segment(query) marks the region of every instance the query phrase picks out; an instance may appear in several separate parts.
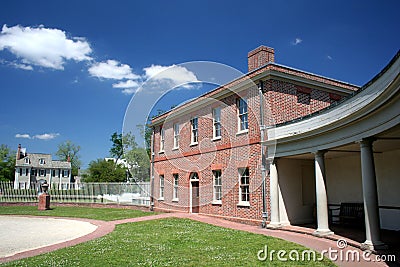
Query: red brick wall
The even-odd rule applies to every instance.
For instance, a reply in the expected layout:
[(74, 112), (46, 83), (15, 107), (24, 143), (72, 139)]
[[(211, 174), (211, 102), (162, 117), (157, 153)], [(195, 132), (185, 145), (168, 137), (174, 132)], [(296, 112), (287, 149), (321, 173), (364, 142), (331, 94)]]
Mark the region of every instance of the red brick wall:
[(248, 53), (248, 70), (249, 72), (263, 66), (269, 62), (274, 62), (274, 49), (265, 46), (261, 46), (253, 50)]
[[(259, 90), (254, 86), (240, 93), (240, 96), (247, 99), (248, 109), (249, 131), (238, 135), (238, 126), (236, 102), (239, 96), (233, 94), (206, 106), (202, 106), (196, 110), (171, 119), (172, 112), (166, 116), (163, 126), (165, 130), (165, 151), (159, 154), (160, 136), (160, 126), (156, 126), (155, 139), (155, 184), (155, 210), (172, 210), (190, 212), (190, 172), (198, 172), (200, 188), (200, 207), (199, 212), (236, 220), (243, 220), (247, 222), (260, 222), (262, 218), (262, 200), (259, 120)], [(338, 100), (327, 92), (302, 87), (286, 82), (275, 80), (269, 80), (265, 82), (265, 112), (266, 124), (274, 124), (292, 120), (329, 106), (332, 102)], [(239, 175), (237, 170), (241, 167), (248, 167), (250, 172), (250, 207), (238, 206), (239, 200)], [(222, 171), (222, 187), (223, 193), (222, 204), (213, 204), (213, 175), (212, 170), (217, 168)], [(221, 107), (222, 138), (218, 140), (213, 140), (212, 108)], [(190, 119), (194, 116), (198, 116), (199, 140), (198, 145), (191, 145), (191, 136)], [(173, 149), (173, 126), (176, 122), (180, 124), (180, 136), (179, 149)], [(172, 201), (173, 195), (173, 173), (179, 174), (179, 201)], [(164, 200), (158, 202), (159, 194), (159, 178), (160, 174), (164, 175), (165, 182), (164, 191)], [(269, 178), (266, 182), (267, 202), (267, 208), (269, 212)]]

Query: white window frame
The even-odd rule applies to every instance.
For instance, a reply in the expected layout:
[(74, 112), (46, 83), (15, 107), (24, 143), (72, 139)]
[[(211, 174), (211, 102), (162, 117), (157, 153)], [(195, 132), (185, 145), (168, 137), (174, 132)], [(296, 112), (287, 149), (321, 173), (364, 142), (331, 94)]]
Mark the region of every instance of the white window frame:
[(179, 148), (179, 143), (180, 127), (181, 126), (177, 123), (173, 125), (174, 135), (174, 147), (172, 148), (176, 149)]
[(159, 153), (163, 153), (165, 148), (165, 131), (164, 127), (161, 127), (160, 130), (160, 148)]
[(238, 127), (238, 133), (243, 133), (248, 132), (248, 109), (247, 100), (244, 98), (238, 98), (237, 101), (237, 107)]
[(213, 170), (213, 200), (212, 204), (222, 204), (222, 174), (221, 170)]
[(69, 175), (69, 170), (63, 170), (62, 176), (64, 177), (68, 177)]
[(221, 129), (221, 108), (219, 107), (212, 109), (213, 123), (213, 140), (216, 140), (221, 139), (221, 134), (222, 136)]
[(39, 160), (39, 164), (42, 165), (46, 164), (45, 163), (45, 159), (44, 158), (40, 158)]
[(164, 175), (160, 175), (159, 178), (160, 187), (159, 190), (160, 188), (159, 193), (159, 199), (157, 200), (164, 200), (164, 196), (165, 182), (165, 177)]
[(26, 182), (19, 182), (19, 189), (26, 189)]
[(29, 158), (27, 157), (26, 157), (24, 162), (27, 164), (31, 163), (30, 162)]
[[(239, 175), (239, 201), (238, 206), (250, 206), (250, 172), (248, 167), (244, 168), (240, 168), (238, 169)], [(247, 182), (248, 183), (243, 183), (243, 181)], [(243, 180), (244, 177), (247, 180)]]
[(179, 174), (173, 174), (173, 197), (172, 201), (179, 201), (179, 194), (178, 196), (179, 190)]
[(199, 137), (198, 130), (198, 117), (194, 117), (190, 120), (191, 130), (191, 145), (195, 145), (198, 144)]
[[(45, 177), (46, 175), (46, 170), (44, 169), (40, 169), (39, 172), (39, 176), (41, 177)], [(42, 174), (43, 172), (43, 176)]]

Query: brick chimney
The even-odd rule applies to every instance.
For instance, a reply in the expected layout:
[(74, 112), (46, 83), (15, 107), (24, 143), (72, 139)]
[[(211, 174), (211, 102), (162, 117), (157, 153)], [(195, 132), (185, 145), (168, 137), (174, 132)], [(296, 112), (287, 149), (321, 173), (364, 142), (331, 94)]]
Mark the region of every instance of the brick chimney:
[(71, 162), (70, 154), (69, 156), (68, 154), (67, 161), (67, 162)]
[(248, 70), (249, 72), (267, 64), (269, 62), (274, 62), (274, 49), (269, 47), (267, 47), (262, 45), (248, 53)]
[(19, 144), (18, 147), (16, 156), (16, 160), (19, 160), (21, 156), (21, 144)]

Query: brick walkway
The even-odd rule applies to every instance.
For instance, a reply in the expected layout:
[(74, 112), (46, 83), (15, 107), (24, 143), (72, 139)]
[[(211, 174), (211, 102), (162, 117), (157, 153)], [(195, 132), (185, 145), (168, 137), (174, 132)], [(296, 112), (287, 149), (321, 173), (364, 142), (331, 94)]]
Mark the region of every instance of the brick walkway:
[[(41, 248), (22, 252), (9, 257), (0, 258), (0, 263), (7, 262), (19, 259), (33, 256), (45, 253), (91, 240), (105, 235), (113, 231), (116, 225), (126, 223), (130, 223), (174, 217), (179, 218), (186, 218), (209, 224), (232, 229), (240, 230), (263, 235), (279, 238), (296, 243), (320, 252), (330, 249), (338, 249), (336, 239), (343, 239), (339, 236), (334, 236), (329, 238), (319, 238), (306, 233), (300, 233), (305, 230), (295, 228), (283, 230), (276, 230), (264, 229), (259, 227), (238, 223), (203, 215), (183, 213), (164, 213), (162, 214), (112, 221), (109, 222), (85, 219), (70, 218), (72, 219), (89, 222), (99, 227), (95, 231), (89, 234), (70, 241), (48, 246)], [(365, 261), (362, 257), (363, 251), (353, 246), (360, 245), (356, 242), (344, 238), (349, 246), (345, 247), (342, 251), (343, 258), (345, 259), (346, 252), (355, 251), (360, 254), (360, 261), (352, 261), (340, 260), (340, 252), (336, 255), (339, 255), (338, 259), (334, 261), (338, 266), (389, 266), (382, 262)], [(373, 259), (372, 255), (370, 258)]]

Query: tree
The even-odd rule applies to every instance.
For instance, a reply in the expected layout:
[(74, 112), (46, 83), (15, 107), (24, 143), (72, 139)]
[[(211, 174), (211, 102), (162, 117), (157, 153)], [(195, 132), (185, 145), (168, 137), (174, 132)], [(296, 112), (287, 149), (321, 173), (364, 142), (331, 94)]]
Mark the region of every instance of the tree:
[(111, 137), (110, 141), (112, 142), (112, 146), (110, 150), (110, 155), (118, 160), (118, 159), (122, 158), (123, 154), (123, 149), (122, 134), (118, 134), (117, 132), (114, 132)]
[(135, 136), (134, 136), (129, 133), (128, 133), (123, 136), (122, 134), (118, 134), (117, 132), (114, 132), (111, 137), (110, 141), (112, 141), (112, 146), (110, 150), (110, 155), (118, 160), (119, 159), (123, 158), (124, 154), (124, 152), (129, 150), (136, 149), (138, 146), (135, 140)]
[(73, 177), (78, 175), (78, 171), (81, 166), (80, 155), (78, 154), (80, 150), (80, 146), (78, 145), (73, 144), (72, 142), (68, 140), (58, 145), (58, 150), (56, 153), (60, 161), (61, 160), (67, 161), (69, 156), (71, 162), (72, 168), (72, 173)]
[(150, 174), (150, 161), (145, 148), (139, 147), (135, 140), (135, 136), (130, 133), (124, 135), (114, 132), (110, 139), (113, 143), (110, 152), (111, 156), (117, 159), (114, 164), (117, 165), (117, 161), (122, 158), (126, 159), (128, 166), (129, 171), (131, 176), (136, 180), (145, 181), (149, 180)]
[(130, 168), (129, 169), (130, 173), (134, 179), (141, 181), (149, 181), (150, 179), (150, 160), (147, 153), (146, 149), (137, 147), (139, 148), (137, 148), (130, 150), (125, 153), (125, 159), (126, 159), (128, 163)]
[(101, 158), (96, 160), (89, 163), (88, 174), (84, 179), (84, 182), (126, 182), (126, 168), (120, 165), (115, 165), (113, 161), (107, 161)]
[(10, 149), (7, 145), (1, 144), (0, 147), (0, 181), (13, 181), (15, 177), (15, 152)]

